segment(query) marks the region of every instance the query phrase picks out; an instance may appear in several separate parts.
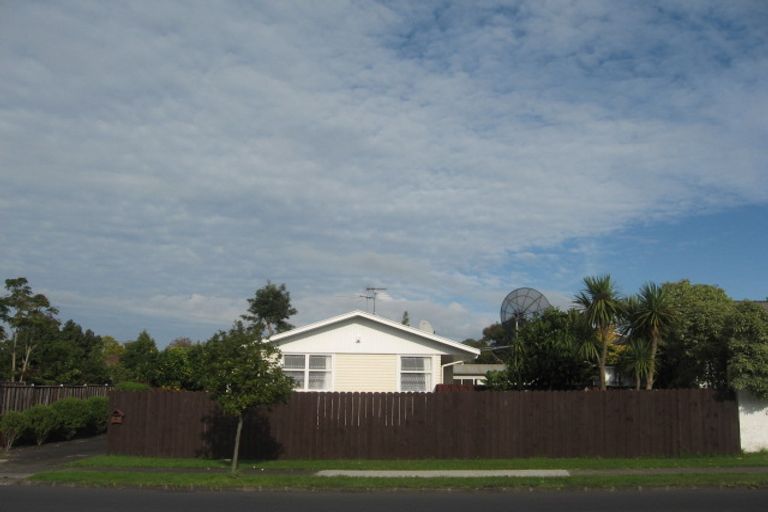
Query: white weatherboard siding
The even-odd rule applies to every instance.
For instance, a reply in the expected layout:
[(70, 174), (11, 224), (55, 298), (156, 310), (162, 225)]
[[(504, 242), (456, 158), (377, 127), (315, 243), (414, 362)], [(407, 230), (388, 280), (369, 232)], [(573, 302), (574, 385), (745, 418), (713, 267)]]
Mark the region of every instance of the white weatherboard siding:
[[(429, 391), (442, 382), (443, 374), (441, 364), (442, 356), (450, 356), (451, 360), (474, 360), (479, 351), (449, 339), (400, 325), (391, 321), (360, 312), (354, 312), (276, 335), (272, 338), (284, 355), (330, 355), (332, 359), (332, 373), (330, 390), (350, 392), (400, 392), (403, 357), (428, 358), (430, 363), (426, 368), (429, 379), (424, 379)], [(408, 385), (413, 386), (413, 373), (420, 373), (411, 366), (408, 370), (409, 378)]]
[(420, 337), (416, 334), (406, 333), (364, 320), (350, 319), (342, 323), (299, 334), (279, 344), (281, 351), (295, 353), (346, 353), (369, 354), (403, 354), (440, 355), (446, 353), (446, 349), (433, 342)]
[(764, 399), (760, 399), (747, 392), (739, 391), (738, 396), (739, 418), (740, 429), (741, 449), (747, 452), (756, 452), (762, 450), (768, 449), (768, 400)]
[(396, 377), (398, 366), (398, 356), (391, 354), (336, 354), (335, 363), (334, 391), (349, 392), (363, 392), (376, 391), (393, 392), (397, 391), (398, 384)]

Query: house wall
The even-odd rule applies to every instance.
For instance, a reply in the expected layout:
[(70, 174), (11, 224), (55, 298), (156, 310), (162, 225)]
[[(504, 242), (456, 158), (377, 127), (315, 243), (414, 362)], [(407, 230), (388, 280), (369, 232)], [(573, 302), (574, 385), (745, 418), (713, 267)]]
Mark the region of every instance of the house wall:
[[(443, 384), (443, 375), (440, 356), (414, 353), (404, 354), (331, 354), (331, 388), (327, 391), (344, 392), (400, 392), (400, 360), (401, 356), (431, 357), (431, 389), (438, 384)], [(283, 350), (282, 354), (320, 354), (327, 355), (329, 352), (302, 352), (294, 350)]]
[(335, 362), (334, 369), (333, 390), (343, 392), (366, 391), (396, 392), (398, 387), (397, 375), (398, 369), (398, 356), (391, 354), (337, 354), (334, 358)]
[(748, 392), (740, 391), (738, 395), (739, 426), (740, 430), (741, 448), (746, 452), (756, 452), (764, 449), (768, 449), (768, 400), (764, 399), (760, 399)]
[[(279, 342), (279, 346), (282, 352), (307, 353), (313, 352), (320, 353), (394, 354), (440, 355), (446, 353), (446, 348), (435, 342), (421, 338), (415, 334), (399, 331), (380, 324), (374, 324), (364, 319), (352, 319), (341, 324), (336, 324), (305, 333), (301, 333), (285, 341)], [(473, 355), (465, 353), (461, 355), (469, 359), (474, 359)]]
[(298, 334), (278, 344), (282, 354), (326, 354), (332, 356), (332, 391), (360, 392), (364, 391), (379, 392), (400, 392), (400, 356), (431, 357), (431, 387), (444, 382), (442, 360), (474, 359), (474, 355), (464, 353), (456, 354), (448, 353), (445, 346), (409, 333), (363, 319), (350, 319), (349, 321)]

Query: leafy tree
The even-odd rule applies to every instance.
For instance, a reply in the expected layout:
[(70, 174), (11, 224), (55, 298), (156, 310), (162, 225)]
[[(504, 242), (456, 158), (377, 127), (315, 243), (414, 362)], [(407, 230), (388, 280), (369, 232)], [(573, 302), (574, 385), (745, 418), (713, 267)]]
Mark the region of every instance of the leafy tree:
[(647, 379), (651, 369), (651, 345), (645, 339), (638, 336), (634, 336), (629, 339), (620, 357), (619, 364), (622, 369), (629, 372), (633, 375), (635, 382), (635, 389), (640, 390), (643, 379)]
[(604, 391), (607, 389), (606, 376), (606, 370), (608, 355), (608, 346), (615, 340), (617, 324), (621, 310), (621, 301), (609, 274), (599, 276), (589, 276), (584, 278), (584, 289), (576, 295), (574, 302), (582, 308), (582, 313), (589, 324), (593, 328), (600, 347), (599, 359), (600, 389)]
[(293, 381), (283, 373), (279, 363), (280, 354), (277, 347), (267, 342), (262, 342), (257, 333), (238, 322), (229, 331), (216, 333), (207, 343), (205, 349), (206, 374), (204, 385), (221, 407), (225, 414), (238, 418), (231, 470), (234, 474), (238, 469), (239, 450), (244, 414), (250, 408), (258, 406), (267, 406), (286, 401), (293, 388)]
[(112, 336), (102, 336), (102, 351), (101, 358), (106, 368), (107, 378), (113, 384), (127, 379), (126, 373), (121, 361), (125, 351), (125, 346), (119, 342)]
[(90, 330), (84, 330), (80, 325), (69, 319), (60, 330), (52, 328), (45, 335), (48, 341), (40, 347), (34, 359), (36, 370), (31, 376), (31, 380), (42, 383), (93, 384), (100, 384), (108, 382), (109, 378), (108, 370), (103, 355), (103, 341), (101, 337), (96, 335)]
[(727, 368), (728, 379), (732, 388), (738, 390), (745, 390), (763, 398), (768, 398), (768, 312), (757, 304), (745, 302), (737, 304), (734, 312), (726, 322), (725, 331), (731, 355)]
[(158, 387), (181, 390), (202, 390), (202, 379), (205, 372), (203, 357), (204, 346), (200, 344), (187, 344), (172, 343), (164, 350), (158, 354), (157, 367), (153, 384)]
[(179, 337), (170, 342), (167, 348), (189, 348), (194, 345), (193, 341), (187, 337)]
[(125, 350), (121, 358), (122, 365), (125, 370), (127, 377), (131, 380), (143, 383), (149, 383), (153, 381), (157, 365), (158, 351), (155, 341), (146, 330), (141, 332), (136, 340), (125, 344)]
[(470, 345), (480, 349), (487, 348), (478, 359), (478, 363), (483, 363), (494, 364), (507, 362), (513, 355), (512, 351), (514, 338), (513, 332), (499, 323), (494, 323), (484, 328), (482, 332), (483, 336), (476, 344), (469, 343)]
[(503, 363), (502, 359), (495, 355), (493, 348), (489, 341), (484, 339), (476, 340), (471, 338), (467, 338), (461, 342), (469, 346), (480, 349), (481, 353), (474, 362), (478, 364), (496, 364)]
[[(510, 340), (505, 353), (506, 369), (502, 372), (494, 372), (487, 384), (491, 389), (575, 389), (582, 388), (589, 384), (593, 368), (589, 355), (595, 353), (591, 330), (585, 327), (581, 316), (574, 310), (566, 312), (551, 308), (538, 317), (520, 326), (518, 334)], [(584, 346), (590, 347), (587, 351)]]
[[(10, 370), (9, 375), (12, 382), (16, 380), (18, 373), (18, 380), (23, 382), (29, 367), (30, 359), (33, 352), (41, 341), (40, 332), (58, 321), (54, 318), (58, 311), (43, 294), (34, 294), (26, 278), (20, 277), (5, 280), (5, 287), (9, 294), (0, 298), (0, 320), (8, 324), (11, 330), (10, 347)], [(21, 357), (21, 369), (16, 367)]]
[[(627, 301), (625, 311), (629, 325), (631, 336), (645, 339), (650, 341), (650, 351), (647, 356), (647, 370), (637, 367), (641, 373), (645, 373), (647, 390), (653, 389), (658, 348), (663, 341), (663, 339), (676, 320), (676, 310), (670, 296), (664, 288), (650, 282), (643, 285), (638, 295)], [(632, 351), (634, 355), (638, 356), (642, 354), (642, 343), (638, 342), (633, 346)]]
[(270, 337), (276, 333), (283, 332), (294, 327), (286, 320), (298, 311), (291, 305), (290, 294), (287, 290), (285, 284), (276, 285), (268, 281), (265, 286), (256, 291), (253, 298), (248, 299), (249, 307), (247, 313), (240, 317), (249, 323), (249, 327), (256, 330), (260, 336)]
[(720, 287), (710, 285), (693, 284), (686, 280), (661, 285), (677, 313), (674, 321), (669, 328), (657, 367), (656, 383), (658, 387), (675, 388), (707, 387), (721, 389), (728, 388), (727, 368), (729, 355), (728, 341), (724, 331), (728, 319), (734, 309), (734, 303)]

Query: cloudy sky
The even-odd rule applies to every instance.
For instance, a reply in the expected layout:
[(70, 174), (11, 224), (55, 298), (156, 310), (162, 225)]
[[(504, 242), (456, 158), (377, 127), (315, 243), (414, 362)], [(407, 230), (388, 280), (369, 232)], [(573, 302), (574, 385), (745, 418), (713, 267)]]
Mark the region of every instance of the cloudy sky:
[(203, 340), (245, 311), (246, 299), (269, 280), (287, 285), (299, 313), (292, 322), (302, 324), (370, 305), (359, 297), (367, 286), (385, 287), (376, 311), (397, 320), (406, 309), (414, 321), (429, 319), (439, 333), (459, 339), (479, 336), (482, 327), (496, 320), (503, 296), (521, 285), (538, 288), (556, 305), (567, 306), (585, 275), (611, 273), (624, 293), (632, 293), (645, 281), (689, 280), (720, 285), (734, 298), (765, 298), (768, 292), (765, 255), (768, 249), (768, 5), (765, 1), (623, 2), (619, 1), (405, 2), (328, 1), (230, 2), (46, 2), (5, 0), (0, 11), (0, 278), (24, 276), (61, 309), (61, 317), (125, 341), (147, 328), (161, 346), (180, 335)]

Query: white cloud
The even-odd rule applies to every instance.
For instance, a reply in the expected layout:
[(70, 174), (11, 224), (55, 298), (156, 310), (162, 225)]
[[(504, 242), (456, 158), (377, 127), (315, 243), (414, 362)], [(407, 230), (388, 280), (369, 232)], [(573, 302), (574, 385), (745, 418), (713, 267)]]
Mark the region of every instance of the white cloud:
[[(463, 336), (493, 316), (506, 291), (521, 285), (543, 286), (563, 295), (585, 273), (601, 271), (600, 252), (587, 250), (596, 238), (640, 222), (652, 222), (768, 200), (768, 176), (764, 171), (768, 94), (761, 84), (768, 67), (764, 10), (746, 4), (646, 4), (521, 2), (512, 6), (350, 3), (248, 5), (192, 3), (102, 5), (17, 3), (0, 15), (0, 169), (4, 184), (0, 193), (2, 273), (25, 275), (51, 289), (69, 290), (81, 297), (135, 297), (119, 304), (138, 314), (218, 323), (268, 279), (286, 283), (308, 322), (351, 305), (328, 297), (374, 284), (386, 286), (397, 299), (385, 305), (428, 315), (450, 335)], [(567, 250), (574, 239), (582, 248), (577, 261)]]

